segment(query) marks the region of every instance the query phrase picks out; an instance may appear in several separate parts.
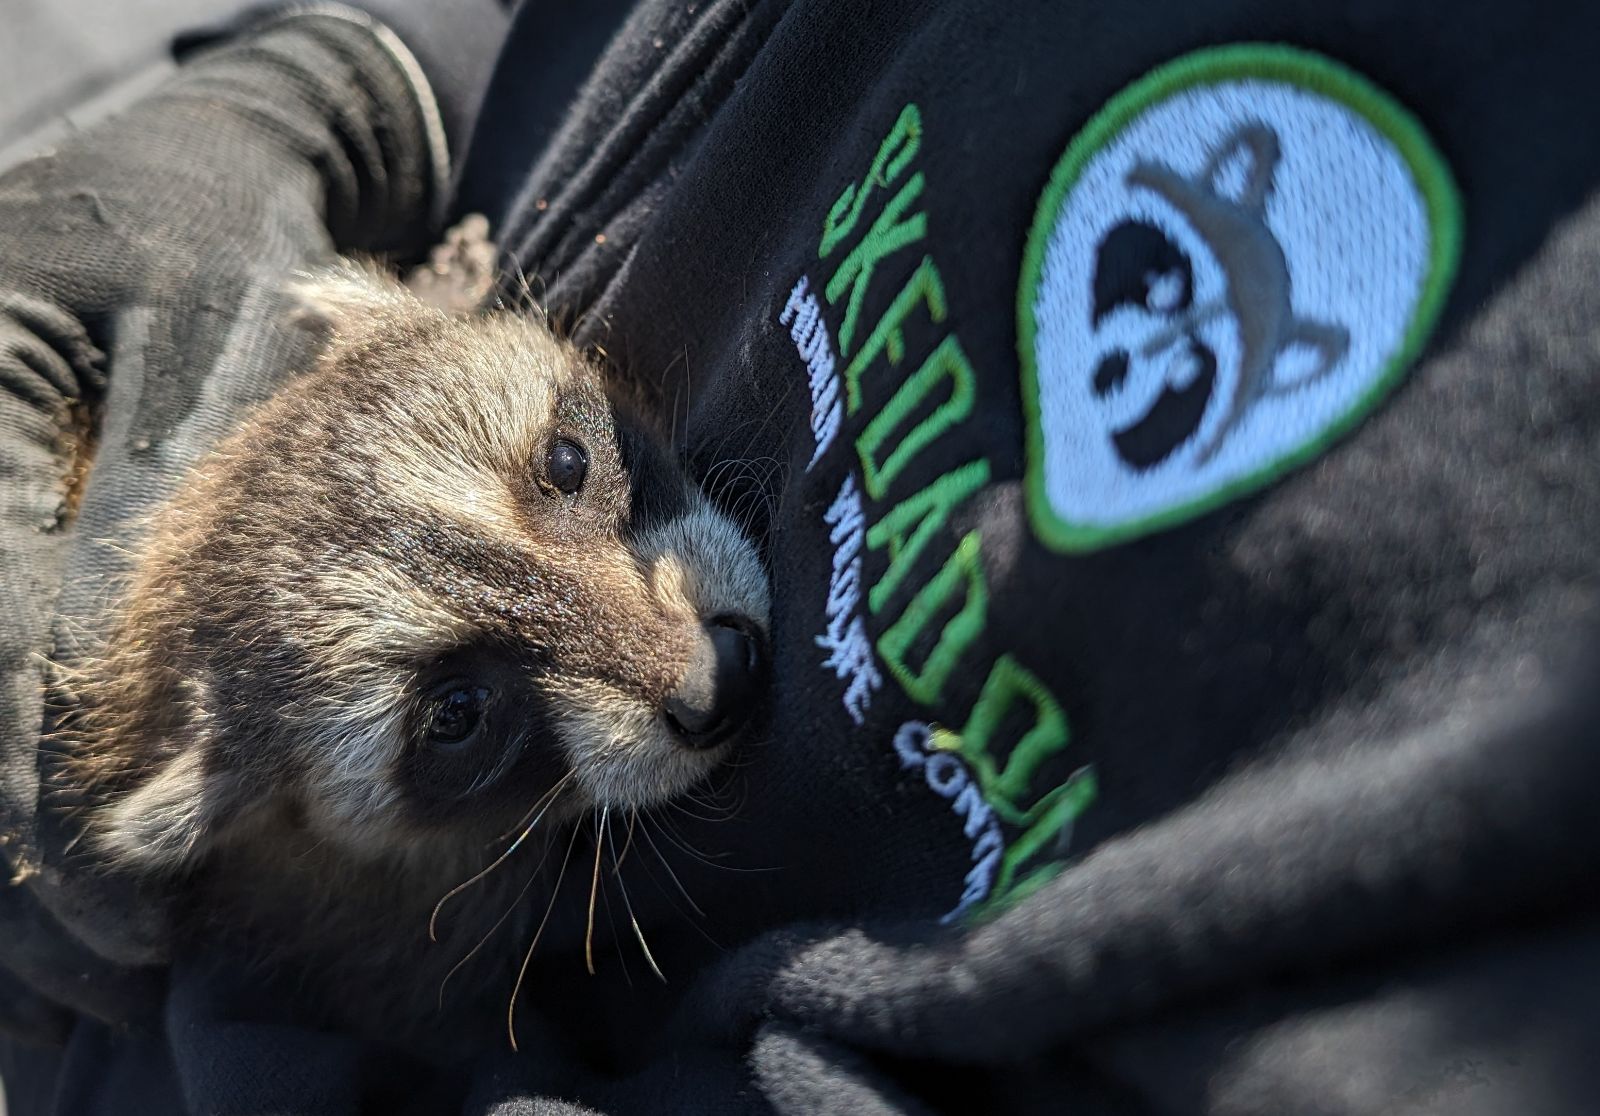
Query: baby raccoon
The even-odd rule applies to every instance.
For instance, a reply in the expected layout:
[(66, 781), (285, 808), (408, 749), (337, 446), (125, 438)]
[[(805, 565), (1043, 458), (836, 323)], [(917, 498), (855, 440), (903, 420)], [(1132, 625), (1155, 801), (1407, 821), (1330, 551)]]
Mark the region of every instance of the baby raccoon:
[[(465, 1024), (438, 1009), (439, 986), (470, 951), (476, 968), (455, 978), (474, 1020), (506, 1018), (506, 998), (550, 886), (526, 887), (528, 871), (492, 873), (456, 900), (437, 943), (428, 941), (434, 904), (531, 832), (574, 831), (585, 817), (661, 804), (708, 777), (760, 705), (769, 607), (767, 583), (752, 544), (691, 483), (654, 434), (607, 394), (598, 370), (539, 323), (510, 313), (458, 316), (425, 305), (397, 283), (350, 266), (307, 285), (302, 294), (332, 336), (316, 367), (287, 386), (197, 467), (149, 525), (103, 650), (73, 675), (69, 781), (84, 793), (89, 846), (119, 867), (171, 882), (184, 899), (184, 932), (235, 935), (298, 981), (327, 1019), (403, 1037)], [(509, 919), (511, 928), (486, 948), (475, 948)]]

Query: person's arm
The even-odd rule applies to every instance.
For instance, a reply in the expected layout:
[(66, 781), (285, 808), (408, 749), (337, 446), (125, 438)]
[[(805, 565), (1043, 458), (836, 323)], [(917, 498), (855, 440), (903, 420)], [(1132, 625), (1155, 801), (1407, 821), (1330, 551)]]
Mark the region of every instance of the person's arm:
[[(0, 175), (0, 775), (0, 847), (19, 886), (0, 889), (0, 965), (50, 1000), (106, 1019), (136, 1014), (151, 986), (119, 966), (153, 962), (162, 956), (159, 913), (101, 877), (66, 868), (70, 836), (41, 802), (45, 661), (68, 659), (96, 619), (127, 559), (117, 544), (193, 459), (305, 358), (309, 336), (289, 325), (281, 291), (289, 274), (342, 250), (412, 253), (427, 240), (448, 170), (439, 116), (421, 70), (399, 39), (356, 12), (329, 8), (272, 19), (227, 45), (194, 57), (168, 86), (127, 112)], [(78, 491), (92, 459), (94, 481)]]

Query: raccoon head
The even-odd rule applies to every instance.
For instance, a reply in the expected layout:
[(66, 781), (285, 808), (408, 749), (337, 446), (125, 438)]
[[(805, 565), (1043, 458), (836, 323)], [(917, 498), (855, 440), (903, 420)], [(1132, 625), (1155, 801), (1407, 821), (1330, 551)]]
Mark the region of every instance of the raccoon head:
[(769, 604), (766, 580), (752, 544), (701, 494), (646, 422), (608, 392), (599, 370), (534, 319), (506, 313), (461, 318), (426, 307), (397, 283), (348, 267), (306, 282), (300, 295), (331, 336), (318, 365), (288, 386), (202, 463), (150, 525), (111, 641), (83, 700), (81, 755), (103, 792), (90, 829), (113, 858), (147, 871), (180, 871), (220, 843), (245, 839), (269, 816), (357, 854), (424, 848), (456, 836), (480, 844), (549, 795), (560, 819), (598, 807), (645, 806), (681, 793), (708, 774), (757, 714), (763, 688)]

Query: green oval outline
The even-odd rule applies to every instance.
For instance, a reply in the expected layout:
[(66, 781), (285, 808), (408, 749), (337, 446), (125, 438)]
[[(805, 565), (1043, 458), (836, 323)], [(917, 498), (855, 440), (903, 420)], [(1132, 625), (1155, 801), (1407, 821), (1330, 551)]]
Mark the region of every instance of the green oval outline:
[[(1432, 333), (1454, 278), (1461, 250), (1462, 206), (1451, 172), (1418, 120), (1385, 92), (1354, 71), (1319, 54), (1282, 44), (1247, 43), (1201, 49), (1162, 65), (1113, 96), (1074, 137), (1052, 171), (1029, 232), (1018, 291), (1018, 338), (1026, 429), (1026, 500), (1036, 536), (1053, 550), (1085, 553), (1169, 528), (1229, 503), (1310, 461), (1359, 423), (1398, 383)], [(1145, 109), (1192, 87), (1244, 78), (1274, 80), (1321, 94), (1359, 113), (1396, 147), (1423, 196), (1430, 227), (1430, 266), (1423, 291), (1397, 352), (1368, 390), (1322, 432), (1257, 469), (1184, 504), (1114, 526), (1077, 526), (1058, 517), (1044, 488), (1044, 448), (1039, 406), (1034, 305), (1046, 246), (1064, 201), (1090, 159)]]

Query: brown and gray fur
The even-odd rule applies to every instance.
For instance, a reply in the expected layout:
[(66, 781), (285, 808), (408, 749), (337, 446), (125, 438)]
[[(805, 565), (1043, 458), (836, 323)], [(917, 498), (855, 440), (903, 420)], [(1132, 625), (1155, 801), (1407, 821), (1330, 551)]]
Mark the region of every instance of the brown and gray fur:
[[(441, 897), (488, 865), (543, 803), (542, 833), (569, 831), (599, 811), (640, 809), (687, 792), (724, 760), (737, 737), (689, 746), (662, 704), (706, 669), (708, 620), (732, 617), (757, 645), (765, 640), (769, 592), (753, 546), (696, 490), (656, 437), (609, 397), (599, 370), (535, 319), (503, 312), (465, 316), (427, 307), (397, 284), (351, 265), (306, 283), (303, 298), (332, 335), (322, 356), (199, 465), (148, 527), (104, 650), (73, 673), (70, 779), (88, 798), (88, 845), (117, 867), (168, 882), (185, 893), (188, 935), (237, 934), (262, 959), (299, 976), (331, 1022), (417, 1039), (444, 1026), (459, 1036), (504, 1026), (506, 998), (549, 886), (524, 889), (531, 868), (493, 873), (456, 901), (437, 944), (429, 941), (429, 917)], [(472, 747), (459, 754), (433, 744), (434, 690), (459, 678), (492, 695)], [(552, 487), (545, 468), (555, 438), (581, 445), (589, 462), (584, 486), (572, 496)], [(509, 908), (511, 924), (457, 976), (467, 1018), (438, 1013), (440, 983)]]

